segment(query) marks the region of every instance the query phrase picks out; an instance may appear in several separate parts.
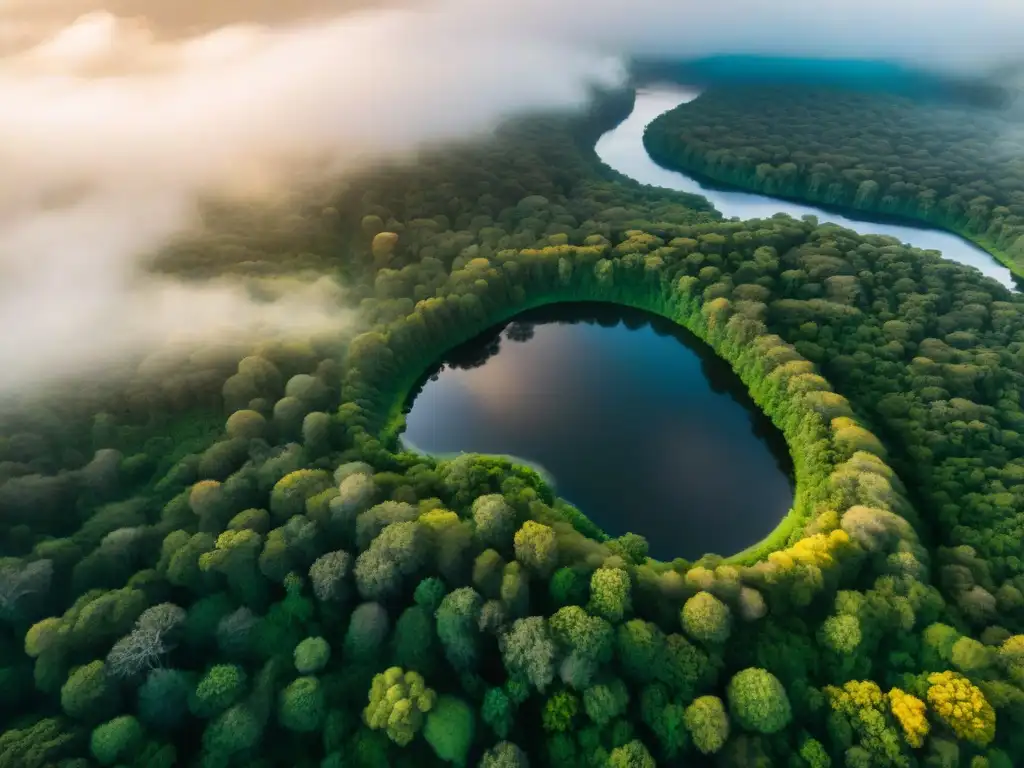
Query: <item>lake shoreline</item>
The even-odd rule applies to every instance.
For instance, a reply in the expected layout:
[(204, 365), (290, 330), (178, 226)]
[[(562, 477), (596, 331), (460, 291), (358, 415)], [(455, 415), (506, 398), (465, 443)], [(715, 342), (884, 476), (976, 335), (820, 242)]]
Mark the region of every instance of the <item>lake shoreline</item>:
[(793, 460), (787, 440), (753, 398), (730, 364), (695, 334), (673, 320), (647, 310), (606, 301), (564, 301), (521, 312), (449, 350), (425, 375), (412, 398), (401, 443), (406, 448), (442, 461), (464, 454), (495, 456), (537, 471), (561, 497), (610, 537), (632, 532), (648, 538), (655, 559), (698, 558), (706, 554), (743, 552), (768, 537), (793, 506), (797, 489)]

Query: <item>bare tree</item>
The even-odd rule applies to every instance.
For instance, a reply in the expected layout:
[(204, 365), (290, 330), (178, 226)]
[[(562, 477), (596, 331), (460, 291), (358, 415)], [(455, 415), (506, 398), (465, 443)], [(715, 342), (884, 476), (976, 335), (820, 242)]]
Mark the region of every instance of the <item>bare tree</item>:
[(19, 601), (27, 595), (44, 593), (49, 590), (53, 574), (53, 564), (51, 560), (38, 560), (25, 564), (17, 558), (5, 558), (0, 561), (0, 618), (13, 618), (16, 614)]
[(125, 678), (134, 676), (144, 671), (160, 666), (163, 656), (176, 646), (175, 630), (182, 624), (186, 616), (185, 610), (171, 603), (163, 603), (145, 610), (137, 621), (134, 629), (115, 643), (106, 659), (107, 666), (115, 676)]

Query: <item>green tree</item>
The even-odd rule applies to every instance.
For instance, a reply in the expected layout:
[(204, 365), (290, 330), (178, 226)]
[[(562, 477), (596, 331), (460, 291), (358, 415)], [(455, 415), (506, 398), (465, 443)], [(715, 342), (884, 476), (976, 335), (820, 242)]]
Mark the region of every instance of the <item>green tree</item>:
[(514, 723), (516, 705), (502, 688), (488, 688), (484, 696), (481, 712), (482, 719), (494, 732), (501, 739), (507, 738)]
[(71, 758), (76, 754), (80, 754), (81, 743), (79, 735), (67, 729), (66, 725), (58, 718), (44, 718), (17, 728), (7, 728), (0, 735), (0, 767), (5, 768), (21, 768), (25, 766), (39, 766), (52, 765), (63, 758)]
[(542, 713), (542, 722), (545, 730), (551, 732), (567, 732), (572, 729), (573, 723), (580, 708), (579, 698), (571, 692), (566, 690), (554, 692), (546, 701)]
[(483, 603), (481, 596), (472, 588), (464, 587), (452, 591), (443, 598), (436, 612), (436, 623), (437, 633), (449, 663), (458, 671), (470, 671), (477, 665), (479, 654), (479, 618)]
[(729, 720), (723, 702), (717, 696), (701, 696), (693, 701), (685, 710), (685, 722), (695, 747), (703, 754), (712, 754), (717, 752), (723, 747), (729, 736)]
[(79, 667), (73, 671), (61, 689), (60, 695), (62, 708), (69, 717), (91, 723), (102, 721), (116, 710), (119, 698), (117, 690), (109, 676), (104, 662), (97, 660)]
[(207, 725), (202, 738), (204, 751), (222, 760), (230, 756), (254, 747), (259, 741), (263, 734), (264, 723), (252, 707), (242, 704), (236, 704), (221, 714)]
[(300, 469), (286, 475), (274, 485), (270, 498), (270, 511), (275, 520), (282, 523), (295, 515), (304, 514), (307, 499), (331, 487), (333, 483), (331, 475), (322, 470)]
[(847, 655), (852, 654), (860, 644), (862, 636), (859, 620), (854, 616), (843, 614), (830, 617), (821, 625), (819, 636), (823, 643), (837, 653)]
[(447, 592), (447, 588), (442, 580), (436, 577), (430, 577), (421, 581), (417, 586), (414, 592), (414, 600), (417, 605), (422, 607), (432, 615), (436, 612)]
[(438, 645), (434, 619), (426, 609), (418, 605), (412, 605), (403, 612), (396, 623), (392, 641), (392, 657), (395, 665), (416, 671), (423, 675), (430, 675), (437, 667)]
[(428, 712), (424, 729), (424, 737), (440, 759), (461, 766), (465, 764), (475, 731), (475, 718), (472, 709), (462, 700), (453, 696), (442, 695), (437, 700), (432, 709)]
[(317, 599), (323, 602), (341, 602), (347, 599), (351, 593), (351, 586), (348, 579), (353, 563), (350, 554), (344, 551), (339, 550), (324, 554), (317, 558), (310, 567), (309, 574), (313, 592)]
[(615, 633), (610, 624), (600, 617), (590, 616), (582, 607), (571, 605), (557, 610), (549, 620), (550, 630), (564, 657), (560, 670), (561, 678), (570, 686), (578, 690), (586, 688), (601, 666), (610, 662), (614, 648)]
[(244, 409), (233, 412), (227, 420), (225, 428), (229, 437), (249, 440), (265, 437), (267, 430), (267, 423), (265, 417), (257, 411)]
[(653, 681), (657, 678), (665, 657), (665, 635), (654, 623), (635, 618), (618, 626), (615, 636), (617, 655), (628, 678), (641, 684)]
[(299, 732), (312, 732), (318, 729), (325, 715), (325, 703), (323, 690), (318, 679), (310, 676), (298, 677), (280, 693), (278, 704), (278, 720), (283, 727), (289, 730)]
[(308, 637), (295, 647), (293, 654), (295, 666), (300, 675), (309, 675), (320, 671), (326, 666), (330, 658), (331, 651), (329, 643), (323, 637)]
[(785, 689), (780, 681), (768, 671), (760, 668), (747, 668), (735, 674), (730, 681), (727, 690), (729, 709), (734, 719), (745, 729), (766, 734), (776, 733), (788, 725), (792, 717), (790, 703)]
[(593, 572), (591, 579), (589, 611), (603, 617), (612, 622), (620, 622), (631, 610), (631, 585), (629, 576), (624, 569), (602, 567)]
[(361, 603), (352, 613), (343, 643), (343, 656), (347, 663), (357, 664), (365, 663), (378, 657), (381, 653), (390, 629), (387, 611), (378, 603)]
[(194, 689), (194, 682), (188, 673), (176, 669), (158, 668), (150, 671), (145, 681), (138, 690), (138, 716), (148, 729), (171, 731), (180, 726), (189, 710), (189, 699)]
[(516, 531), (516, 515), (515, 511), (500, 494), (486, 494), (475, 498), (472, 507), (472, 513), (476, 535), (483, 544), (501, 551), (508, 551), (511, 547), (513, 537)]
[(612, 768), (655, 768), (656, 762), (644, 744), (638, 740), (633, 740), (622, 746), (614, 748), (610, 755), (608, 765)]
[(195, 716), (208, 719), (216, 716), (238, 701), (245, 692), (247, 681), (246, 673), (241, 667), (231, 664), (219, 664), (211, 667), (201, 679), (189, 700), (189, 708)]
[(526, 567), (545, 577), (556, 567), (558, 559), (558, 544), (554, 530), (548, 526), (528, 519), (514, 535), (514, 546), (516, 559)]
[(671, 700), (668, 688), (659, 682), (645, 686), (640, 692), (640, 714), (642, 720), (656, 736), (662, 753), (669, 758), (676, 756), (686, 748), (688, 733), (684, 725), (685, 719), (683, 706)]
[(555, 571), (549, 583), (549, 592), (552, 599), (559, 608), (570, 605), (584, 605), (587, 600), (589, 588), (585, 574), (578, 570), (568, 567), (562, 567)]
[(479, 768), (528, 768), (529, 762), (526, 753), (516, 745), (507, 741), (501, 741), (485, 752), (479, 764)]
[(583, 692), (583, 708), (588, 717), (597, 725), (603, 727), (624, 713), (629, 701), (629, 693), (624, 683), (619, 678), (611, 678), (603, 682), (591, 686)]
[(538, 691), (543, 692), (554, 678), (554, 663), (557, 649), (550, 635), (545, 620), (539, 616), (532, 616), (514, 622), (510, 630), (500, 636), (499, 643), (503, 662), (510, 676), (528, 680)]
[(709, 643), (724, 643), (729, 637), (732, 621), (730, 609), (725, 604), (709, 592), (701, 591), (687, 600), (681, 612), (682, 625), (687, 634), (699, 641)]
[(139, 723), (134, 717), (125, 715), (113, 719), (95, 728), (92, 733), (90, 743), (90, 752), (101, 765), (107, 766), (129, 761), (142, 744), (143, 736), (142, 728)]

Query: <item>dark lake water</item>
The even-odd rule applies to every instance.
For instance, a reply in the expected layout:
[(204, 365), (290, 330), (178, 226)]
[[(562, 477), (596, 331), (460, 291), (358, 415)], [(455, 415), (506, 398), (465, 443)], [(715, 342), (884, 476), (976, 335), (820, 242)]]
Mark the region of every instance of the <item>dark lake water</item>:
[(414, 398), (403, 439), (406, 445), (434, 455), (467, 452), (511, 455), (538, 465), (554, 478), (558, 494), (574, 504), (612, 537), (632, 531), (649, 539), (651, 556), (667, 561), (678, 556), (693, 560), (705, 553), (734, 554), (764, 537), (778, 524), (792, 504), (791, 463), (783, 437), (750, 399), (738, 377), (704, 343), (676, 324), (644, 312), (608, 304), (559, 304), (528, 312), (451, 352)]

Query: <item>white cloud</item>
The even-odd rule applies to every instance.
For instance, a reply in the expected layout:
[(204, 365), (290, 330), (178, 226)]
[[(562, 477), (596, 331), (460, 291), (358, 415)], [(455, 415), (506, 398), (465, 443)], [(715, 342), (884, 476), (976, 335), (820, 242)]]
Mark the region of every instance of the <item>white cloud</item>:
[[(619, 77), (618, 56), (637, 53), (705, 54), (726, 52), (881, 57), (966, 73), (982, 72), (1017, 55), (1017, 30), (1024, 28), (1024, 3), (981, 0), (970, 3), (868, 0), (813, 4), (810, 0), (622, 1), (441, 0), (340, 15), (328, 0), (297, 4), (121, 1), (105, 10), (88, 0), (0, 0), (0, 116), (0, 323), (0, 394), (52, 377), (89, 373), (109, 359), (185, 335), (192, 338), (275, 326), (303, 330), (329, 318), (308, 302), (255, 306), (238, 286), (220, 284), (197, 287), (141, 275), (138, 260), (170, 235), (191, 226), (196, 195), (268, 178), (285, 183), (279, 172), (312, 157), (328, 157), (327, 169), (340, 172), (371, 157), (405, 152), (423, 144), (481, 134), (512, 112), (581, 104), (589, 83)], [(317, 21), (285, 25), (289, 14)], [(53, 199), (71, 194), (71, 202), (55, 208)]]

